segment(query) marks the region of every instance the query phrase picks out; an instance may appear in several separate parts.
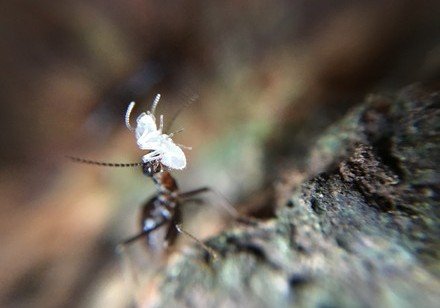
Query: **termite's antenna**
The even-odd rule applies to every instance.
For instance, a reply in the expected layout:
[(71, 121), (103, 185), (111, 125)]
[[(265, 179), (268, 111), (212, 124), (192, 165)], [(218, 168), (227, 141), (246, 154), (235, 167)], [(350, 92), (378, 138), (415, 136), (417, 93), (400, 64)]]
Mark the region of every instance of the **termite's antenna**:
[(126, 111), (125, 118), (125, 124), (127, 128), (131, 131), (133, 131), (134, 130), (132, 126), (130, 124), (130, 116), (133, 109), (135, 105), (135, 103), (133, 100), (128, 106)]
[(189, 106), (193, 103), (198, 100), (199, 96), (197, 94), (195, 95), (194, 95), (182, 106), (178, 109), (171, 119), (166, 128), (165, 133), (167, 133), (171, 128), (174, 122), (180, 113)]
[(96, 161), (86, 159), (75, 157), (70, 156), (66, 156), (66, 158), (67, 158), (74, 162), (79, 163), (89, 164), (101, 166), (110, 167), (135, 167), (142, 166), (143, 163), (142, 162), (134, 163), (112, 163)]
[(155, 97), (153, 102), (152, 105), (150, 112), (154, 115), (155, 113), (155, 111), (161, 97), (160, 93), (159, 95), (158, 93)]

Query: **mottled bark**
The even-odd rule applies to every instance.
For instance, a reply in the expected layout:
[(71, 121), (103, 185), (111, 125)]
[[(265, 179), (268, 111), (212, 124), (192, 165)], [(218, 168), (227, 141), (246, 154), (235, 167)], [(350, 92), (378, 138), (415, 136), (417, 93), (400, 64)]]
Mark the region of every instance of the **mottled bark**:
[(309, 167), (301, 184), (288, 184), (280, 190), (287, 195), (277, 196), (279, 200), (287, 200), (278, 206), (275, 218), (250, 225), (237, 225), (207, 242), (217, 253), (217, 259), (211, 259), (205, 251), (197, 248), (181, 257), (166, 268), (157, 301), (158, 306), (215, 307), (282, 307), (294, 305), (308, 307), (365, 307), (406, 306), (433, 307), (440, 303), (439, 237), (440, 233), (439, 212), (440, 121), (439, 92), (419, 85), (413, 85), (392, 96), (372, 96), (324, 134), (310, 152)]

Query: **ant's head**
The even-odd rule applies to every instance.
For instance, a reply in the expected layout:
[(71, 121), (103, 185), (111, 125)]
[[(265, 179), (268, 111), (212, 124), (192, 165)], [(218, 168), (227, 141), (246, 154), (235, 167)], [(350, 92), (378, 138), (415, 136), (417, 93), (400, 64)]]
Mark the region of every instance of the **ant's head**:
[(159, 160), (152, 160), (154, 161), (143, 162), (142, 165), (142, 170), (144, 174), (145, 175), (151, 177), (155, 174), (163, 171), (163, 167)]

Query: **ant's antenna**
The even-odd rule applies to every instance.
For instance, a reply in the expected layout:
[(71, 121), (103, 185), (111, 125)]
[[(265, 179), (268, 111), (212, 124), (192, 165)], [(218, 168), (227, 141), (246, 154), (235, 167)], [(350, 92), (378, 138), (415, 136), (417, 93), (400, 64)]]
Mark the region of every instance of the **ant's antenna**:
[(153, 102), (152, 105), (150, 112), (154, 115), (155, 113), (155, 111), (161, 97), (160, 93), (159, 95), (158, 93), (155, 97)]
[(101, 166), (110, 167), (135, 167), (142, 166), (142, 162), (136, 163), (111, 163), (95, 161), (81, 158), (69, 156), (66, 156), (66, 158), (67, 158), (74, 162), (79, 163), (89, 164)]
[(182, 111), (188, 107), (193, 103), (199, 99), (199, 95), (197, 94), (195, 94), (182, 106), (178, 109), (171, 119), (166, 128), (165, 132), (168, 132), (171, 128), (174, 122), (178, 116)]
[(127, 128), (131, 131), (133, 131), (134, 130), (132, 126), (130, 124), (130, 116), (133, 109), (135, 105), (135, 103), (133, 100), (128, 106), (126, 111), (125, 118), (125, 124)]

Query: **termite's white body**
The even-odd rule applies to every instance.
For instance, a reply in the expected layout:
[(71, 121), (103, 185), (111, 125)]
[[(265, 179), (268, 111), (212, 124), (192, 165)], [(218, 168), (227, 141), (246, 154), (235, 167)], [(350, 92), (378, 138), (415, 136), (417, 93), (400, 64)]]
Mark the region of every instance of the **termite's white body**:
[(135, 132), (138, 146), (143, 150), (151, 150), (151, 152), (143, 156), (142, 161), (146, 162), (157, 159), (160, 159), (162, 164), (172, 169), (183, 169), (186, 165), (186, 158), (184, 153), (180, 147), (174, 143), (172, 139), (166, 134), (162, 134), (162, 126), (158, 129), (155, 122), (154, 115), (143, 113), (137, 118), (137, 126)]
[[(160, 124), (158, 129), (156, 123), (156, 119), (154, 115), (154, 111), (161, 96), (157, 94), (155, 101), (154, 101), (152, 110), (140, 114), (137, 120), (137, 125), (135, 129), (135, 135), (139, 148), (143, 150), (149, 150), (150, 152), (143, 156), (142, 159), (144, 163), (159, 160), (162, 164), (171, 169), (182, 169), (186, 167), (186, 158), (184, 153), (180, 147), (173, 142), (171, 136), (163, 133), (163, 115), (160, 116)], [(125, 119), (127, 127), (131, 130), (133, 130), (129, 122), (129, 117), (134, 105), (134, 101), (128, 106)]]

